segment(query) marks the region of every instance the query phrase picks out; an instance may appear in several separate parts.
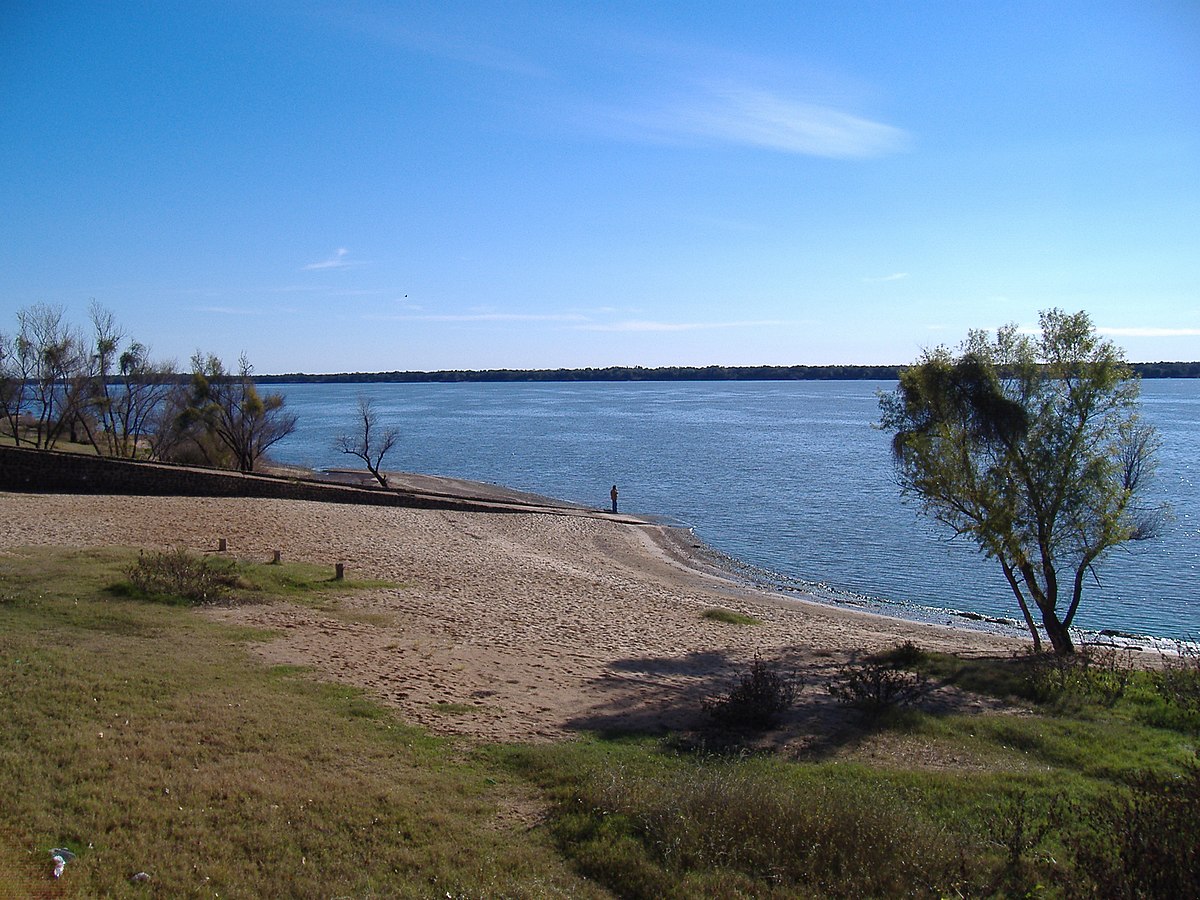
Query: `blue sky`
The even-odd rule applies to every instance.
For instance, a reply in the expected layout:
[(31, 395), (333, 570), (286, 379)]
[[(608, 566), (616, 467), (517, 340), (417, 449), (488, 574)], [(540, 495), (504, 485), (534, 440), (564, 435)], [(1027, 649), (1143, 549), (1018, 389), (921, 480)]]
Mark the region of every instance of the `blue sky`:
[(9, 1), (0, 7), (0, 330), (12, 330), (17, 309), (38, 302), (63, 305), (80, 324), (93, 297), (159, 356), (185, 362), (196, 348), (234, 360), (244, 350), (260, 372), (637, 365), (902, 363), (934, 344), (956, 344), (970, 328), (1035, 323), (1040, 308), (1082, 309), (1135, 360), (1200, 359), (1200, 4), (1190, 0), (675, 3), (94, 2)]

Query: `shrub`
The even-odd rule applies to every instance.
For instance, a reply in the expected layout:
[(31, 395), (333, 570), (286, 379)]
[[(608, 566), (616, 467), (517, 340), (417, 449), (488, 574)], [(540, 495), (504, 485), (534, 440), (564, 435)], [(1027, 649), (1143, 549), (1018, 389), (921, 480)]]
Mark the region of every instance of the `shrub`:
[(1173, 706), (1186, 715), (1194, 717), (1200, 716), (1200, 650), (1194, 642), (1177, 644), (1177, 653), (1172, 656), (1161, 654), (1162, 668), (1153, 674), (1152, 683), (1156, 692), (1164, 701)]
[(1070, 887), (1076, 896), (1122, 898), (1163, 897), (1200, 897), (1200, 767), (1194, 763), (1181, 776), (1140, 778), (1129, 795), (1108, 795), (1087, 806), (1075, 805), (1069, 811), (1072, 818), (1084, 825), (1086, 830), (1071, 835), (1066, 842), (1075, 855), (1075, 874)]
[(141, 555), (125, 572), (134, 587), (146, 595), (176, 599), (193, 604), (217, 602), (241, 583), (231, 566), (218, 563), (206, 558), (194, 556), (181, 547), (174, 550)]
[(1120, 652), (1114, 648), (1085, 648), (1070, 656), (1040, 653), (1031, 653), (1027, 673), (1027, 696), (1041, 703), (1076, 704), (1087, 702), (1097, 702), (1110, 708), (1123, 697), (1133, 678), (1134, 668), (1131, 651)]
[(1019, 896), (1028, 895), (1029, 886), (1038, 884), (1042, 877), (1055, 869), (1053, 858), (1042, 849), (1047, 837), (1064, 826), (1058, 802), (1045, 803), (1026, 791), (1002, 796), (997, 807), (988, 819), (989, 842), (1001, 852), (999, 863), (990, 877), (984, 896)]
[[(780, 896), (831, 897), (956, 896), (962, 886), (965, 845), (955, 836), (916, 817), (907, 801), (882, 784), (818, 782), (806, 784), (785, 783), (738, 760), (700, 765), (667, 778), (638, 775), (619, 767), (598, 777), (579, 794), (574, 810), (640, 844), (647, 857), (662, 871), (666, 896)], [(622, 872), (601, 875), (620, 896), (664, 896), (663, 888), (650, 894), (630, 887)], [(728, 883), (733, 874), (752, 880), (738, 886)], [(711, 880), (720, 874), (727, 880), (722, 886)], [(619, 857), (623, 865), (629, 863), (628, 851)]]
[(869, 659), (861, 662), (852, 662), (843, 668), (838, 677), (827, 683), (827, 690), (839, 702), (861, 710), (870, 715), (877, 715), (891, 708), (916, 702), (929, 691), (929, 682), (923, 673), (900, 670), (895, 663)]
[(776, 724), (782, 714), (793, 706), (799, 690), (797, 676), (780, 673), (777, 663), (767, 662), (756, 654), (750, 669), (740, 674), (738, 684), (725, 696), (704, 701), (704, 709), (718, 723), (725, 727), (758, 730), (764, 730)]
[(918, 647), (912, 641), (905, 641), (869, 658), (872, 662), (886, 663), (896, 668), (911, 669), (926, 665), (930, 660), (930, 654)]

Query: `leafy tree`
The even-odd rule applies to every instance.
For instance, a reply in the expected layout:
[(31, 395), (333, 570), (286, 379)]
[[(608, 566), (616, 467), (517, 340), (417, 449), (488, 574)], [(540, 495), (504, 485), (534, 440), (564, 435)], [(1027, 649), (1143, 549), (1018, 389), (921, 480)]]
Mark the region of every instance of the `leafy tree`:
[(1153, 430), (1138, 417), (1139, 384), (1117, 347), (1097, 335), (1087, 313), (1042, 312), (1040, 337), (1021, 334), (1014, 325), (999, 329), (993, 341), (985, 332), (972, 330), (957, 357), (944, 348), (927, 351), (917, 364), (903, 371), (895, 393), (881, 395), (882, 427), (894, 433), (893, 448), (901, 488), (921, 499), (925, 514), (978, 544), (983, 553), (999, 562), (1039, 651), (1042, 643), (1030, 606), (1036, 607), (1054, 652), (1065, 655), (1075, 652), (1069, 630), (1079, 608), (1087, 575), (1105, 552), (1125, 542), (1153, 536), (1166, 508), (1147, 509), (1138, 505), (1159, 442)]
[(371, 397), (360, 396), (358, 400), (359, 420), (359, 428), (354, 436), (345, 433), (338, 436), (335, 442), (335, 448), (343, 453), (355, 456), (363, 460), (368, 470), (383, 488), (388, 488), (387, 476), (380, 471), (384, 457), (394, 447), (400, 436), (397, 429), (389, 427), (380, 431), (376, 412)]
[(240, 358), (238, 373), (228, 373), (219, 357), (210, 354), (206, 357), (198, 352), (193, 356), (189, 401), (177, 424), (186, 431), (199, 427), (209, 440), (197, 442), (211, 463), (218, 464), (209, 447), (218, 447), (228, 451), (234, 465), (241, 472), (252, 472), (266, 450), (296, 430), (296, 415), (284, 412), (284, 397), (279, 393), (260, 395), (253, 381), (251, 365), (245, 355)]

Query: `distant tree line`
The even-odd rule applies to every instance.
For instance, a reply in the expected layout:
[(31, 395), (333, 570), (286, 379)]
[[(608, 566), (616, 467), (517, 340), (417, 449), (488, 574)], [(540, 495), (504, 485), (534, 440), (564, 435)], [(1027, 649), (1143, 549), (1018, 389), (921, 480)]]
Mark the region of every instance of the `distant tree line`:
[(261, 383), (448, 383), (471, 382), (639, 382), (804, 380), (893, 380), (898, 377), (899, 366), (772, 366), (731, 367), (713, 365), (705, 367), (614, 367), (571, 369), (515, 369), (416, 371), (396, 371), (369, 373), (259, 375)]
[(90, 445), (101, 455), (210, 465), (250, 472), (269, 447), (295, 430), (296, 418), (285, 411), (282, 394), (261, 395), (255, 386), (252, 367), (243, 354), (236, 371), (228, 371), (218, 356), (198, 352), (192, 357), (190, 373), (180, 374), (174, 361), (155, 361), (145, 345), (128, 337), (110, 312), (93, 302), (89, 312), (90, 330), (80, 329), (68, 322), (61, 307), (37, 304), (18, 310), (15, 333), (0, 333), (0, 432), (15, 444), (48, 451), (64, 443)]
[(1129, 364), (1136, 375), (1146, 379), (1196, 378), (1200, 378), (1200, 362), (1157, 362), (1153, 363), (1135, 363)]
[[(310, 374), (298, 373), (255, 376), (258, 383), (346, 383), (361, 384), (384, 383), (590, 382), (761, 381), (838, 380), (898, 380), (905, 366), (893, 365), (755, 366), (737, 367), (715, 366), (703, 367), (614, 367), (571, 369), (512, 369), (364, 372), (329, 374)], [(1144, 378), (1200, 378), (1200, 362), (1131, 363), (1132, 371)]]

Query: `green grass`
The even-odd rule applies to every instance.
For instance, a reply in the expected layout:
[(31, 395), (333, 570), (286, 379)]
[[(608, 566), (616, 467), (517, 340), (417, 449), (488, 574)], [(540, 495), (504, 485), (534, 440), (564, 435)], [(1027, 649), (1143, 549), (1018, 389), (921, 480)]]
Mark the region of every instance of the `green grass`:
[[(98, 455), (97, 449), (93, 444), (72, 442), (63, 437), (56, 441), (55, 445), (52, 449), (62, 452), (70, 452), (93, 456)], [(34, 450), (33, 437), (33, 432), (28, 429), (23, 430), (20, 445), (16, 442), (11, 431), (6, 429), (0, 429), (0, 444), (11, 446), (18, 446)]]
[(439, 714), (449, 716), (471, 716), (489, 712), (490, 708), (484, 705), (467, 703), (439, 701), (430, 704), (430, 709)]
[[(784, 759), (778, 756), (710, 755), (680, 752), (660, 741), (590, 742), (498, 751), (557, 801), (553, 830), (562, 848), (586, 874), (628, 897), (757, 896), (769, 897), (920, 896), (1096, 896), (1095, 870), (1076, 864), (1076, 855), (1086, 849), (1113, 863), (1113, 824), (1101, 818), (1105, 801), (1126, 798), (1134, 770), (1098, 771), (1073, 767), (1101, 739), (1083, 734), (1084, 744), (1069, 758), (1051, 741), (1034, 742), (1024, 751), (1013, 750), (1014, 729), (970, 735), (978, 716), (928, 722), (917, 715), (916, 728), (931, 727), (960, 748), (975, 742), (1001, 759), (1014, 753), (1029, 754), (1017, 766), (976, 771), (929, 771), (880, 768), (847, 761), (820, 762)], [(1146, 752), (1162, 775), (1186, 771), (1187, 751), (1177, 743), (1161, 742)], [(1184, 814), (1163, 827), (1194, 842), (1198, 823)], [(1194, 777), (1190, 802), (1194, 810), (1198, 793)], [(1134, 834), (1127, 846), (1141, 846), (1142, 838)], [(1076, 895), (1073, 884), (1093, 885)]]
[(723, 608), (711, 608), (706, 610), (701, 614), (702, 618), (727, 624), (744, 625), (760, 625), (761, 621), (753, 617)]
[[(1057, 696), (988, 714), (942, 714), (903, 709), (861, 722), (831, 758), (695, 751), (696, 743), (658, 740), (591, 742), (503, 751), (510, 764), (537, 782), (556, 801), (555, 833), (563, 850), (591, 877), (630, 897), (749, 896), (1143, 896), (1189, 894), (1200, 882), (1195, 854), (1188, 850), (1200, 840), (1200, 791), (1194, 730), (1151, 723), (1140, 713), (1141, 693), (1153, 677), (1139, 672), (1116, 702), (1102, 683), (1068, 683), (1071, 703)], [(1025, 684), (1026, 659), (979, 661), (899, 653), (906, 663), (1009, 697)], [(1161, 856), (1137, 868), (1146, 846), (1164, 848)], [(854, 751), (857, 740), (873, 749), (870, 766)], [(929, 752), (936, 765), (917, 765), (914, 747)], [(891, 750), (890, 762), (879, 762), (878, 749)]]
[(236, 646), (258, 636), (212, 624), (189, 609), (115, 596), (106, 589), (119, 581), (131, 555), (112, 551), (77, 554), (34, 551), (0, 558), (0, 768), (6, 802), (0, 805), (0, 884), (46, 884), (50, 847), (66, 846), (79, 855), (56, 888), (66, 897), (144, 896), (147, 889), (128, 883), (131, 875), (145, 870), (158, 896), (397, 896), (596, 895), (556, 854), (548, 840), (493, 824), (526, 792), (514, 777), (406, 724), (355, 689), (315, 683), (294, 667), (263, 668)]
[[(1190, 768), (1198, 737), (1186, 718), (1155, 717), (1151, 679), (1138, 676), (1116, 702), (1083, 692), (1068, 703), (1028, 700), (991, 714), (941, 714), (908, 710), (867, 720), (842, 709), (841, 745), (798, 754), (706, 751), (704, 735), (579, 740), (531, 746), (476, 745), (432, 736), (354, 688), (317, 682), (306, 667), (256, 664), (245, 645), (271, 637), (261, 629), (221, 626), (186, 606), (150, 601), (121, 588), (134, 554), (117, 550), (78, 552), (34, 550), (0, 555), (0, 884), (20, 896), (595, 897), (1087, 896), (1127, 877), (1116, 843), (1162, 847), (1164, 836), (1195, 844), (1200, 790)], [(358, 588), (316, 567), (237, 565), (254, 598), (335, 606), (339, 591)], [(1025, 661), (967, 661), (908, 652), (904, 663), (989, 693), (1020, 696)], [(64, 846), (78, 854), (59, 883), (49, 882), (49, 848)], [(486, 707), (442, 703), (432, 708), (449, 717), (488, 713)], [(1168, 857), (1151, 868), (1170, 874), (1183, 870)], [(152, 875), (147, 886), (128, 882), (140, 870)], [(1154, 884), (1148, 895), (1181, 890)]]
[[(141, 554), (121, 569), (124, 577), (107, 588), (116, 596), (144, 599), (176, 605), (201, 605), (207, 602), (237, 603), (254, 602), (266, 597), (289, 600), (323, 609), (330, 609), (329, 597), (353, 591), (395, 586), (387, 582), (362, 580), (338, 579), (332, 569), (304, 563), (275, 564), (241, 560), (225, 554), (196, 554), (182, 548)], [(359, 613), (359, 620), (391, 621), (391, 617)]]

